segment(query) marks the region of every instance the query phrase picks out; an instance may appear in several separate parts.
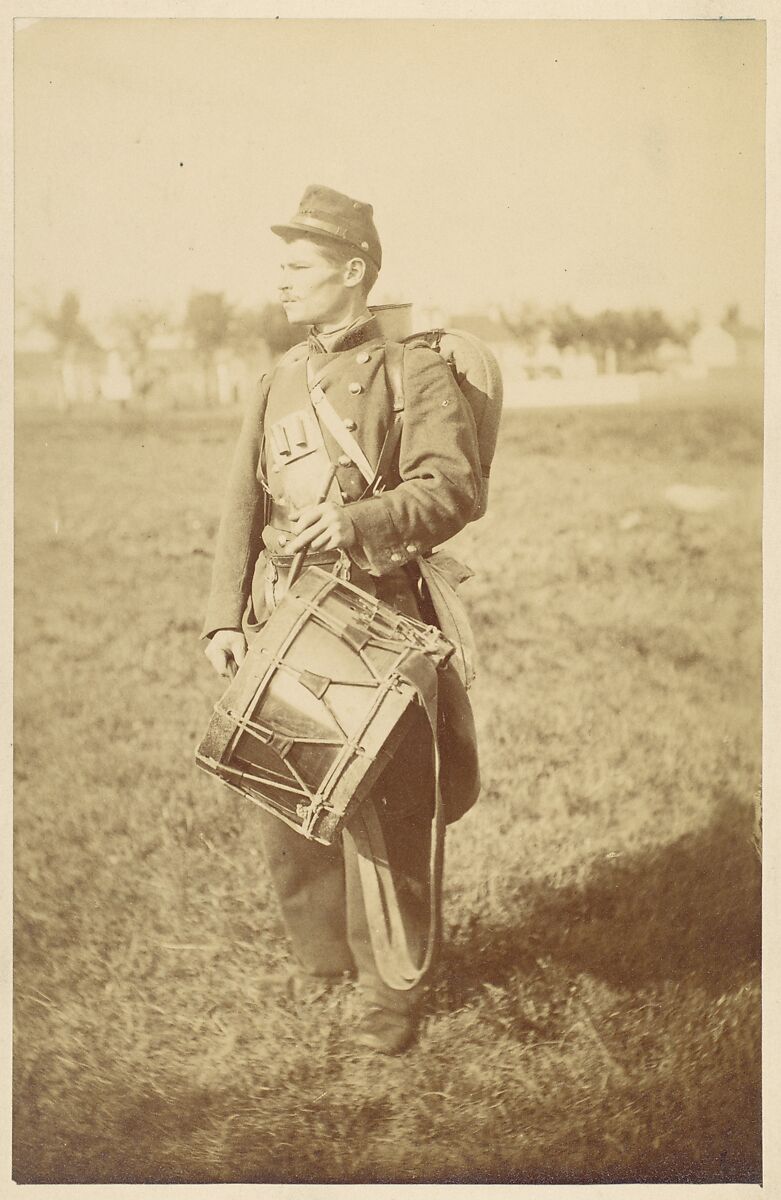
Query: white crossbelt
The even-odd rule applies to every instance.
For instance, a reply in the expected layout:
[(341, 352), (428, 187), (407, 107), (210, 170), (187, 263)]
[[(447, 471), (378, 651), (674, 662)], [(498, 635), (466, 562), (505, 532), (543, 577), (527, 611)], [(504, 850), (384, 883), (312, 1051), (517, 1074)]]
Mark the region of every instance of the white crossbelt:
[(307, 374), (311, 402), (318, 417), (345, 454), (349, 456), (361, 472), (368, 484), (373, 484), (376, 473), (362, 449), (328, 399), (320, 384), (311, 382), (311, 369), (308, 361)]

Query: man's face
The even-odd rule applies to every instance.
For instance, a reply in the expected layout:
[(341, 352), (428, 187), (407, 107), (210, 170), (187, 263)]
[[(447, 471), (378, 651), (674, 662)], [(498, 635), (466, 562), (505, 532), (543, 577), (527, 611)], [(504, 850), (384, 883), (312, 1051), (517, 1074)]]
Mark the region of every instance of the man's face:
[(285, 243), (281, 264), (279, 288), (280, 298), (290, 323), (319, 324), (337, 323), (351, 305), (355, 290), (345, 284), (345, 267), (332, 265), (323, 254), (318, 244), (306, 237)]

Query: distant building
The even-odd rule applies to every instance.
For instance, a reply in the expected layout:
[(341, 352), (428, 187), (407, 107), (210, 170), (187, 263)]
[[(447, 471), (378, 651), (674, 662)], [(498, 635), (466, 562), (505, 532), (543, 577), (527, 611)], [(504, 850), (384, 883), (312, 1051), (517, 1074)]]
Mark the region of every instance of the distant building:
[(747, 370), (762, 370), (764, 365), (764, 336), (762, 330), (749, 326), (742, 326), (734, 334), (737, 347), (738, 366)]
[(559, 362), (559, 366), (562, 378), (567, 379), (589, 380), (595, 378), (598, 373), (598, 364), (595, 356), (590, 352), (568, 345), (562, 350)]
[(738, 349), (735, 337), (719, 325), (712, 323), (704, 326), (693, 336), (689, 345), (689, 353), (692, 364), (698, 373), (704, 374), (713, 369), (735, 367), (738, 363)]
[(133, 383), (130, 375), (118, 350), (112, 349), (107, 353), (106, 368), (100, 378), (99, 384), (101, 397), (110, 403), (123, 405), (131, 400), (133, 396)]

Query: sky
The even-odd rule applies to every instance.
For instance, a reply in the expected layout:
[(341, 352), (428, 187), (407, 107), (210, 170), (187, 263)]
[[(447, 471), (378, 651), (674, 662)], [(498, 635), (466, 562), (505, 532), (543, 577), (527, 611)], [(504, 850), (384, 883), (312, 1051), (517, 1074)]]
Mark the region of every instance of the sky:
[(180, 314), (192, 289), (222, 290), (235, 303), (256, 304), (275, 298), (279, 244), (267, 227), (292, 216), (306, 184), (323, 183), (373, 204), (385, 261), (372, 301), (408, 300), (454, 312), (494, 304), (570, 302), (584, 311), (641, 304), (714, 318), (735, 301), (748, 321), (761, 323), (763, 306), (764, 170), (764, 24), (750, 21), (326, 20), (130, 19), (40, 20), (17, 26), (14, 49), (16, 290), (20, 299), (36, 293), (55, 303), (67, 288), (79, 292), (86, 318), (102, 321), (113, 308), (134, 301), (165, 305)]

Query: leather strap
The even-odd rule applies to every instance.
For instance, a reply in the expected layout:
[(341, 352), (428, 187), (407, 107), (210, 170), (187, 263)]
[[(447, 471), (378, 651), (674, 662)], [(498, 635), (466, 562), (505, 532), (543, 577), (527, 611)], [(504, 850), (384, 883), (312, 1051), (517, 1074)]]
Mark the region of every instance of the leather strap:
[(307, 381), (312, 405), (318, 417), (345, 454), (356, 464), (368, 483), (375, 478), (375, 472), (362, 449), (331, 404), (319, 382), (314, 384), (309, 361), (307, 367)]
[[(442, 632), (455, 647), (455, 653), (452, 660), (455, 668), (466, 689), (470, 688), (475, 679), (477, 654), (474, 636), (466, 609), (456, 592), (446, 568), (451, 562), (456, 568), (462, 565), (441, 552), (436, 552), (428, 557), (422, 556), (417, 561), (418, 569), (427, 589), (436, 615), (437, 623)], [(472, 574), (468, 569), (462, 568), (465, 578)], [(439, 565), (443, 562), (445, 569)]]
[(405, 405), (403, 385), (403, 368), (404, 344), (390, 341), (385, 344), (385, 365), (386, 377), (393, 400), (393, 408), (394, 414), (403, 413)]
[(372, 490), (376, 495), (385, 489), (385, 482), (389, 476), (400, 441), (402, 432), (405, 401), (403, 386), (403, 367), (404, 345), (396, 342), (387, 342), (385, 346), (385, 365), (386, 381), (393, 400), (393, 422), (389, 427), (380, 452), (375, 479), (372, 483)]
[(307, 363), (307, 384), (312, 405), (318, 417), (345, 454), (349, 456), (361, 472), (367, 485), (367, 491), (380, 494), (385, 488), (385, 481), (390, 471), (401, 436), (405, 401), (403, 387), (403, 365), (404, 345), (389, 341), (385, 346), (385, 363), (386, 379), (393, 401), (394, 418), (384, 440), (376, 468), (372, 467), (364, 452), (328, 399), (309, 359)]

